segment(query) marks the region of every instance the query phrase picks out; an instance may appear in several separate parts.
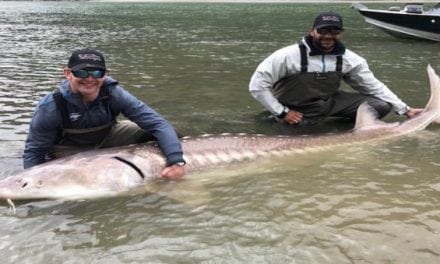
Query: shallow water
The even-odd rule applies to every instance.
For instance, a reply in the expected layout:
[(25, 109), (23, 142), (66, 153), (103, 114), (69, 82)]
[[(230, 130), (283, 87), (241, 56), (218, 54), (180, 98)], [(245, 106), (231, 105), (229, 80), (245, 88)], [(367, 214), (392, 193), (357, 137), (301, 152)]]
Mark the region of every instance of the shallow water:
[[(426, 131), (395, 140), (270, 159), (263, 162), (230, 167), (189, 176), (185, 182), (161, 184), (158, 193), (122, 198), (75, 202), (41, 201), (18, 203), (16, 215), (9, 215), (6, 202), (0, 208), (0, 251), (5, 263), (238, 263), (437, 263), (440, 253), (438, 238), (440, 230), (439, 127), (432, 126)], [(258, 4), (84, 3), (26, 2), (1, 2), (0, 9), (0, 153), (1, 179), (21, 169), (21, 156), (31, 114), (39, 97), (56, 88), (62, 77), (62, 69), (72, 50), (81, 47), (98, 47), (105, 55), (112, 75), (124, 86), (162, 114), (182, 133), (192, 135), (207, 133), (236, 132), (275, 134), (295, 134), (300, 132), (264, 120), (260, 107), (248, 94), (247, 87), (250, 76), (260, 61), (276, 49), (293, 43), (306, 33), (315, 14), (324, 9), (337, 10), (345, 16), (345, 43), (366, 58), (376, 75), (411, 106), (423, 106), (429, 95), (425, 66), (429, 63), (440, 72), (440, 51), (437, 43), (395, 39), (370, 26), (347, 4)], [(304, 133), (334, 132), (348, 127), (340, 124), (327, 124)], [(391, 114), (387, 121), (401, 120)], [(386, 4), (370, 4), (377, 8)]]

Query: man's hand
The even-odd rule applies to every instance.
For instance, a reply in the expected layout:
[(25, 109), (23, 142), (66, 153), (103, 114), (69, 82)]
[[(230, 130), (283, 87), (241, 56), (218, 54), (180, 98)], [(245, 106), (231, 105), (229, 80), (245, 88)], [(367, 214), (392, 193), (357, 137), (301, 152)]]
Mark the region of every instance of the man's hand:
[(185, 168), (184, 166), (173, 164), (175, 165), (173, 165), (166, 167), (161, 171), (160, 176), (161, 178), (173, 180), (178, 180), (182, 178), (185, 174)]
[(289, 111), (285, 117), (282, 119), (287, 123), (292, 124), (296, 124), (300, 123), (303, 119), (303, 114), (300, 112), (298, 112), (293, 110), (289, 110)]
[(422, 108), (412, 108), (410, 107), (408, 111), (404, 114), (409, 118), (412, 118), (421, 113), (424, 109)]

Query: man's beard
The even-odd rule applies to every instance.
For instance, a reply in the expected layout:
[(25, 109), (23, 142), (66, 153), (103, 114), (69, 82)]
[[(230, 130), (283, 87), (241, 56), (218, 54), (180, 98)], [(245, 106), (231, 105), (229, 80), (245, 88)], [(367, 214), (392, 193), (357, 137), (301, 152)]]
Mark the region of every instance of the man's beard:
[[(328, 52), (333, 50), (336, 44), (336, 40), (337, 41), (334, 37), (329, 38), (324, 38), (324, 37), (317, 39), (313, 39), (314, 46), (323, 51), (324, 51)], [(332, 45), (330, 46), (325, 46), (321, 44), (323, 40), (324, 41), (326, 42), (330, 40), (332, 41)]]

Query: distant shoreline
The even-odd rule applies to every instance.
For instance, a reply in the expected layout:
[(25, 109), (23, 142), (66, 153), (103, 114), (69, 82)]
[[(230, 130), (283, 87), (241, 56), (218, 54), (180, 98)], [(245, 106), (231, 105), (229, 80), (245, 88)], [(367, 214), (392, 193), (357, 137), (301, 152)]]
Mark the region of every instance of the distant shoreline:
[(121, 2), (119, 3), (128, 2), (126, 3), (133, 2), (155, 2), (184, 3), (204, 3), (202, 2), (209, 3), (402, 3), (400, 4), (407, 3), (436, 3), (439, 1), (431, 0), (424, 1), (418, 0), (407, 0), (409, 1), (402, 0), (371, 0), (357, 1), (349, 0), (332, 0), (328, 1), (310, 0), (91, 0), (91, 2)]

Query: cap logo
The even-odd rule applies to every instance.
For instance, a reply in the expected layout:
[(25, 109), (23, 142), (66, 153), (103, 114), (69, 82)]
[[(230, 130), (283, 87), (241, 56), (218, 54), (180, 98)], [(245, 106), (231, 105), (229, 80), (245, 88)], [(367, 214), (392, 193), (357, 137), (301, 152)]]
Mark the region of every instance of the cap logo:
[(334, 16), (323, 16), (322, 19), (324, 21), (328, 21), (339, 22), (339, 21), (338, 17)]
[(101, 58), (98, 56), (94, 54), (78, 54), (79, 59), (84, 60), (90, 60), (97, 61), (101, 61)]

